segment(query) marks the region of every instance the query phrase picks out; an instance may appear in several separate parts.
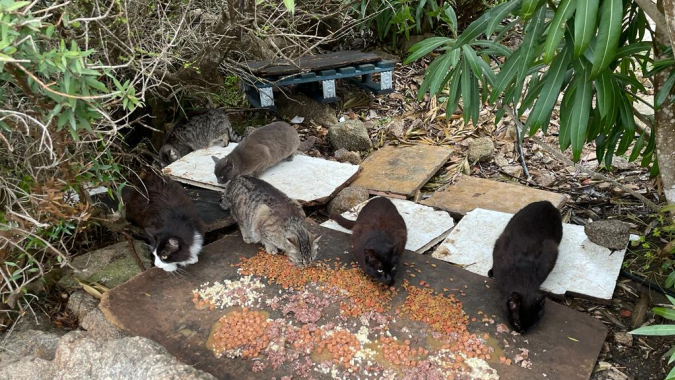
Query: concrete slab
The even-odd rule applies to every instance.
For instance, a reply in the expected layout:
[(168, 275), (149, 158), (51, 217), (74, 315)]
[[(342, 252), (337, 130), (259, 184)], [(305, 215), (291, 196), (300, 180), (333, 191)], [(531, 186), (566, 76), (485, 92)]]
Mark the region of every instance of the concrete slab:
[[(347, 163), (341, 163), (299, 154), (291, 161), (284, 161), (269, 169), (262, 174), (261, 179), (265, 180), (286, 194), (291, 198), (299, 201), (305, 205), (318, 205), (323, 204), (349, 183), (357, 174), (360, 166)], [(231, 143), (226, 147), (212, 147), (195, 151), (185, 156), (163, 169), (164, 173), (177, 181), (203, 188), (214, 190), (221, 190), (222, 186), (218, 184), (214, 172), (214, 163), (211, 156), (215, 156), (221, 158), (226, 156), (236, 147), (237, 143)]]
[[(585, 234), (583, 226), (563, 224), (563, 237), (559, 250), (559, 256), (555, 267), (541, 287), (544, 291), (557, 295), (571, 294), (605, 302), (611, 300), (626, 250), (613, 252), (590, 241)], [(439, 259), (459, 265), (470, 272), (485, 276), (492, 267), (492, 253), (494, 244), (513, 214), (481, 209), (476, 209), (466, 214), (432, 256)]]
[(547, 200), (560, 209), (567, 200), (565, 195), (550, 192), (519, 185), (466, 176), (461, 176), (456, 183), (444, 189), (436, 192), (429, 198), (420, 202), (420, 203), (448, 211), (455, 216), (461, 216), (476, 208), (481, 208), (515, 214), (519, 210), (528, 204), (537, 201)]
[[(430, 207), (421, 205), (410, 201), (398, 199), (390, 199), (405, 221), (408, 231), (408, 237), (405, 249), (419, 253), (423, 253), (444, 239), (448, 234), (454, 225), (452, 217), (445, 211), (437, 211)], [(356, 220), (358, 214), (361, 210), (370, 200), (360, 204), (341, 215), (350, 220)], [(340, 226), (333, 220), (329, 220), (321, 224), (320, 226), (351, 234), (350, 230), (345, 229)]]
[[(252, 368), (256, 360), (217, 358), (205, 345), (213, 324), (230, 309), (197, 309), (192, 302), (193, 290), (206, 282), (238, 281), (242, 278), (236, 265), (244, 258), (250, 258), (256, 255), (261, 246), (244, 243), (238, 231), (206, 246), (198, 263), (188, 266), (184, 275), (177, 277), (154, 267), (105, 294), (99, 306), (108, 320), (131, 335), (147, 337), (162, 345), (182, 362), (212, 374), (220, 379), (271, 379), (294, 374), (294, 363), (285, 363), (275, 369), (268, 365), (255, 372)], [(525, 336), (500, 333), (499, 324), (506, 322), (501, 310), (500, 296), (491, 281), (443, 262), (406, 251), (403, 260), (410, 265), (399, 271), (397, 282), (407, 278), (413, 287), (420, 281), (436, 293), (455, 294), (468, 318), (468, 332), (487, 339), (495, 350), (489, 362), (501, 379), (540, 380), (587, 380), (591, 374), (608, 330), (598, 319), (554, 302), (546, 302), (546, 315), (538, 326)], [(411, 339), (411, 346), (428, 348), (432, 354), (439, 352), (438, 343), (431, 339), (425, 323), (410, 320), (404, 316), (398, 317), (395, 311), (405, 302), (408, 292), (399, 286), (397, 294), (387, 304), (386, 319), (396, 317), (387, 329), (400, 341)], [(322, 259), (349, 264), (352, 259), (349, 239), (346, 234), (312, 225), (312, 231), (323, 235), (318, 248), (324, 251)], [(287, 291), (274, 282), (263, 279), (267, 286), (258, 290), (261, 297), (260, 307), (273, 319), (283, 317), (281, 310), (270, 310), (265, 301)], [(375, 339), (378, 322), (350, 318), (343, 323), (350, 332), (360, 334), (362, 325), (367, 327), (370, 339)], [(531, 368), (499, 363), (499, 355), (512, 358), (521, 353), (520, 348), (528, 348)], [(340, 323), (338, 301), (331, 307), (327, 307), (317, 325), (333, 322)], [(317, 379), (331, 379), (331, 374), (312, 371), (308, 374)], [(391, 365), (383, 359), (375, 359), (373, 364)], [(319, 295), (324, 292), (308, 287), (312, 294)], [(356, 373), (363, 374), (364, 366), (360, 366)]]
[(361, 186), (367, 188), (372, 194), (396, 196), (410, 198), (444, 165), (450, 157), (452, 150), (448, 148), (428, 145), (413, 145), (399, 147), (387, 146), (372, 153), (361, 165), (362, 171), (354, 182), (354, 186)]

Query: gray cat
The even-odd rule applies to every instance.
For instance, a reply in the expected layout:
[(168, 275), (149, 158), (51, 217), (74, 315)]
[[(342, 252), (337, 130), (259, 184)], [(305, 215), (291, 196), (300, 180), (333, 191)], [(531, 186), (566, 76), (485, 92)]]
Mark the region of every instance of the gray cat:
[(291, 161), (300, 144), (300, 140), (296, 130), (288, 123), (277, 121), (259, 128), (252, 132), (227, 156), (221, 159), (211, 156), (216, 164), (214, 172), (219, 183), (223, 184), (240, 175), (250, 175), (257, 178), (267, 169), (275, 165), (284, 159)]
[(317, 251), (319, 238), (310, 233), (304, 212), (299, 204), (289, 198), (282, 192), (263, 180), (248, 176), (237, 176), (226, 185), (221, 203), (222, 208), (230, 211), (233, 217), (238, 224), (244, 241), (248, 244), (261, 242), (268, 253), (275, 254), (280, 250), (284, 250), (293, 263), (302, 267), (306, 267), (318, 258)]
[(163, 146), (160, 149), (159, 154), (162, 165), (166, 166), (193, 151), (214, 146), (227, 146), (231, 140), (237, 142), (242, 139), (234, 133), (230, 122), (226, 112), (220, 109), (212, 109), (192, 117), (186, 122), (176, 126), (165, 137)]

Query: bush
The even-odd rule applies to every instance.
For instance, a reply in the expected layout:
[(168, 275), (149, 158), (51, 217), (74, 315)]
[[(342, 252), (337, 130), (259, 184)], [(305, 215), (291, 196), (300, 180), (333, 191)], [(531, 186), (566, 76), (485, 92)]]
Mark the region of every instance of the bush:
[(2, 209), (0, 213), (0, 274), (2, 278), (0, 289), (1, 312), (10, 313), (18, 310), (20, 315), (30, 308), (29, 286), (42, 278), (55, 265), (68, 266), (73, 239), (86, 228), (92, 214), (87, 189), (103, 185), (109, 188), (122, 179), (120, 165), (114, 153), (119, 130), (126, 125), (125, 116), (141, 103), (131, 79), (121, 84), (110, 69), (90, 60), (94, 50), (82, 50), (76, 41), (67, 36), (82, 33), (82, 20), (73, 19), (61, 4), (40, 8), (37, 2), (2, 0), (0, 4), (1, 35), (0, 44), (0, 80), (2, 84), (0, 95), (0, 182)]

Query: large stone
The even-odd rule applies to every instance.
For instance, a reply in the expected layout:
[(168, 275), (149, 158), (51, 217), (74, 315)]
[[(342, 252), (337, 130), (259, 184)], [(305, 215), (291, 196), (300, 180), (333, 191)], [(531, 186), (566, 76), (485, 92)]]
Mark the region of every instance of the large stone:
[(468, 151), (468, 159), (471, 164), (478, 162), (484, 162), (489, 161), (493, 154), (495, 149), (493, 141), (487, 137), (483, 137), (474, 140), (470, 143)]
[(285, 120), (290, 120), (297, 116), (303, 117), (305, 122), (312, 121), (324, 127), (328, 127), (338, 122), (335, 110), (329, 105), (325, 104), (321, 104), (302, 94), (297, 95), (292, 95), (288, 97), (284, 95), (278, 96), (275, 101), (279, 113)]
[(587, 224), (584, 229), (584, 230), (590, 241), (613, 250), (621, 250), (625, 249), (629, 241), (630, 235), (630, 225), (626, 223), (616, 220), (600, 220)]
[(354, 187), (348, 187), (342, 190), (328, 205), (328, 210), (329, 214), (340, 214), (369, 199), (369, 193), (367, 189), (363, 187), (356, 186)]
[(125, 337), (127, 336), (127, 334), (113, 326), (105, 317), (100, 310), (96, 309), (87, 314), (80, 322), (80, 327), (87, 331), (91, 337), (95, 338), (110, 339), (115, 339)]
[[(130, 251), (128, 243), (125, 241), (74, 258), (71, 264), (74, 269), (72, 275), (67, 275), (60, 280), (59, 284), (67, 288), (72, 288), (77, 286), (75, 279), (84, 280), (90, 282), (98, 282), (109, 288), (117, 286), (141, 272), (137, 264)], [(146, 268), (149, 268), (151, 263), (147, 253), (147, 247), (142, 243), (136, 240), (135, 248), (141, 260)]]
[(86, 316), (88, 314), (97, 308), (98, 302), (95, 298), (85, 292), (81, 290), (77, 290), (70, 295), (68, 300), (67, 307), (74, 315), (76, 315), (79, 321), (82, 321)]
[(370, 149), (372, 145), (367, 129), (363, 123), (359, 120), (347, 120), (341, 123), (336, 123), (330, 126), (328, 133), (328, 137), (331, 144), (336, 150), (343, 148), (352, 151), (362, 151)]
[(214, 380), (212, 376), (181, 363), (167, 353), (165, 349), (151, 340), (140, 337), (130, 337), (108, 340), (91, 338), (87, 333), (76, 331), (65, 335), (59, 342), (52, 360), (47, 360), (31, 355), (3, 364), (0, 368), (0, 380), (31, 379), (60, 379), (79, 380), (102, 379), (148, 380)]
[(4, 342), (2, 351), (0, 349), (0, 363), (4, 363), (9, 360), (17, 359), (26, 356), (32, 356), (46, 360), (52, 360), (54, 358), (58, 343), (63, 333), (49, 332), (34, 330), (26, 330), (24, 331), (14, 331), (9, 334)]

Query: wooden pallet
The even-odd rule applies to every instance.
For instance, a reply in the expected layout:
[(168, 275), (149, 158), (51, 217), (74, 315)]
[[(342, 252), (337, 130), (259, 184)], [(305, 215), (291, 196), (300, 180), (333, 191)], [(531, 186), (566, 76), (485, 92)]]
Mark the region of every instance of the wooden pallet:
[[(243, 88), (248, 100), (254, 107), (274, 109), (274, 87), (293, 85), (301, 85), (310, 96), (321, 103), (331, 103), (337, 101), (335, 79), (347, 79), (365, 89), (379, 95), (393, 92), (393, 75), (395, 62), (382, 59), (375, 54), (355, 51), (341, 52), (300, 58), (292, 62), (284, 60), (273, 63), (269, 61), (261, 61), (247, 62), (250, 73), (243, 78)], [(380, 82), (374, 82), (372, 76), (380, 72)]]

